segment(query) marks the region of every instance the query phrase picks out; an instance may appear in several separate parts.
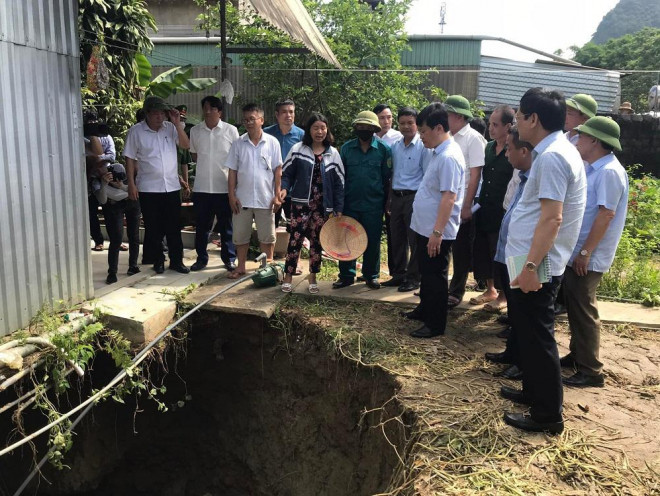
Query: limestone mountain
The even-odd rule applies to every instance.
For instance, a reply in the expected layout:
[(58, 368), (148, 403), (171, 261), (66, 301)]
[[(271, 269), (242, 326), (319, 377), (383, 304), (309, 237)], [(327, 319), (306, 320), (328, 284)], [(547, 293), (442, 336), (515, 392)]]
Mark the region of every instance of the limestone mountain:
[(660, 1), (656, 0), (620, 0), (614, 8), (604, 16), (592, 38), (592, 42), (598, 44), (602, 44), (613, 38), (618, 38), (624, 35), (634, 33), (645, 27), (656, 27), (660, 28)]

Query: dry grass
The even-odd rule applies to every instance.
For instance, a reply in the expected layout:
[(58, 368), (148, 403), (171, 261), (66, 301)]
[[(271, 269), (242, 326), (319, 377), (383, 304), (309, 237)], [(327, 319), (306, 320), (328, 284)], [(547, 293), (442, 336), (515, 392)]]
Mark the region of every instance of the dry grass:
[[(505, 494), (519, 495), (574, 494), (641, 495), (660, 494), (660, 476), (651, 466), (635, 470), (617, 444), (617, 434), (606, 430), (604, 435), (572, 428), (570, 422), (562, 435), (551, 437), (541, 434), (526, 434), (506, 426), (501, 413), (512, 406), (497, 394), (498, 385), (488, 373), (495, 369), (462, 346), (459, 340), (414, 341), (401, 330), (406, 324), (395, 308), (386, 304), (349, 302), (293, 297), (285, 301), (280, 314), (284, 320), (311, 323), (323, 329), (331, 338), (331, 346), (344, 357), (364, 366), (381, 368), (394, 375), (402, 386), (395, 398), (415, 420), (406, 446), (393, 446), (402, 462), (384, 495), (454, 495)], [(463, 315), (451, 324), (464, 330), (488, 326), (477, 316)], [(659, 385), (651, 380), (642, 387), (656, 393)], [(404, 422), (400, 416), (387, 421)]]

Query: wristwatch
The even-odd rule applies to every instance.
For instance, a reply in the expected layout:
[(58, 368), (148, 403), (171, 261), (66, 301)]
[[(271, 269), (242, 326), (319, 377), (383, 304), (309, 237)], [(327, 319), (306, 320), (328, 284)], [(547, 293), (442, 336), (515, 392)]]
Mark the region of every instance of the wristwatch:
[(435, 237), (442, 237), (442, 232), (438, 230), (433, 230), (432, 233)]
[(525, 264), (525, 269), (531, 272), (536, 272), (537, 268), (537, 266), (534, 262), (528, 261)]
[(580, 251), (580, 255), (585, 257), (589, 255), (589, 251), (585, 249), (583, 249)]

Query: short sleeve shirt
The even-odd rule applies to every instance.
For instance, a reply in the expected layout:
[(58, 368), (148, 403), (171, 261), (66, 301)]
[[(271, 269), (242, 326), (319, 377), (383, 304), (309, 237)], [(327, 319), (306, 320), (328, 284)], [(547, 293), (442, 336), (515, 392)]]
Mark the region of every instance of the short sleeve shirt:
[(570, 266), (574, 259), (579, 253), (591, 230), (592, 226), (601, 206), (616, 213), (610, 223), (606, 232), (592, 253), (587, 268), (588, 270), (603, 273), (608, 271), (612, 264), (621, 235), (625, 224), (629, 189), (628, 178), (626, 172), (612, 152), (593, 163), (586, 166), (587, 192), (587, 201), (579, 237), (569, 263)]
[(294, 124), (291, 129), (287, 134), (282, 134), (279, 124), (274, 124), (263, 129), (264, 132), (276, 138), (280, 145), (282, 157), (282, 162), (286, 159), (293, 145), (301, 141), (304, 135), (304, 130)]
[(358, 139), (354, 139), (347, 142), (341, 147), (340, 156), (345, 168), (345, 210), (360, 212), (383, 211), (385, 204), (385, 197), (391, 175), (391, 148), (374, 136), (367, 152), (363, 152)]
[(472, 128), (468, 123), (452, 137), (460, 148), (464, 157), (466, 166), (465, 181), (466, 192), (470, 179), (470, 168), (483, 167), (485, 163), (485, 147), (487, 143), (486, 139), (477, 131)]
[(506, 245), (506, 257), (528, 254), (532, 244), (533, 236), (541, 214), (541, 198), (562, 202), (562, 222), (558, 233), (548, 253), (552, 276), (562, 276), (577, 241), (585, 207), (587, 192), (586, 180), (583, 162), (576, 148), (564, 136), (561, 132), (557, 131), (547, 136), (537, 144), (532, 153), (533, 161), (528, 180), (521, 198), (512, 213)]
[(180, 190), (177, 154), (178, 135), (175, 126), (166, 120), (158, 131), (152, 130), (144, 120), (130, 128), (128, 132), (123, 152), (124, 156), (137, 161), (138, 167), (136, 185), (139, 192), (160, 193), (176, 191)]
[(394, 143), (391, 148), (392, 156), (392, 188), (395, 190), (409, 190), (414, 191), (418, 190), (420, 184), (424, 174), (423, 163), (423, 159), (426, 149), (421, 141), (419, 135), (415, 135), (409, 144), (405, 145), (403, 137)]
[(190, 151), (197, 154), (194, 188), (195, 193), (228, 193), (228, 170), (226, 164), (229, 151), (233, 142), (239, 138), (238, 130), (232, 125), (221, 121), (213, 129), (209, 129), (204, 120), (190, 130)]
[(465, 169), (464, 158), (459, 146), (450, 138), (435, 148), (431, 159), (413, 203), (413, 212), (411, 222), (411, 229), (422, 236), (430, 237), (434, 229), (439, 206), (443, 192), (449, 191), (456, 194), (455, 200), (450, 217), (443, 231), (443, 240), (455, 240), (460, 224), (460, 213), (463, 202), (465, 187), (464, 179)]
[(257, 145), (253, 144), (247, 132), (232, 143), (227, 159), (226, 166), (230, 169), (237, 171), (237, 179), (236, 196), (244, 208), (270, 208), (274, 194), (275, 174), (276, 169), (282, 166), (281, 151), (279, 143), (273, 136), (263, 132), (261, 138)]

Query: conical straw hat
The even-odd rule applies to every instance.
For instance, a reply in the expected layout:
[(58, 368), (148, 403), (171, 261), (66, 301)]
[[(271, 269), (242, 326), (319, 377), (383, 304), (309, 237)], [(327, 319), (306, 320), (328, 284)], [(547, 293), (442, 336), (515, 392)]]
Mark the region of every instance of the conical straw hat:
[(320, 233), (320, 242), (324, 251), (331, 257), (341, 261), (351, 261), (356, 259), (362, 255), (366, 249), (367, 245), (367, 235), (365, 230), (361, 224), (356, 220), (348, 216), (344, 215), (340, 217), (332, 217), (327, 220), (323, 226)]

